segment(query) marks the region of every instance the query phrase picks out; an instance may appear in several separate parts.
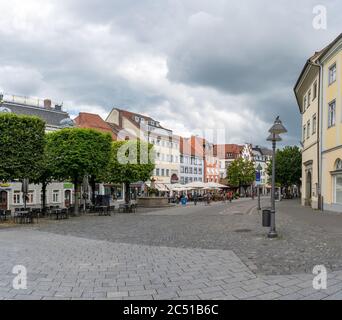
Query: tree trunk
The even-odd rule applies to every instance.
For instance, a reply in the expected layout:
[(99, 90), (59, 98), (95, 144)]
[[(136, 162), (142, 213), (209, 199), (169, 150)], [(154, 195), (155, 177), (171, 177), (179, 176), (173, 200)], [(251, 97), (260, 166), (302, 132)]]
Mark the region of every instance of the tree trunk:
[(127, 182), (125, 184), (125, 203), (128, 204), (129, 204), (130, 200), (130, 184), (131, 183)]
[(79, 186), (78, 179), (76, 178), (74, 178), (74, 214), (76, 217), (79, 213), (79, 202), (78, 204), (79, 196)]
[(94, 206), (95, 204), (95, 199), (96, 201), (95, 197), (96, 181), (95, 176), (91, 175), (90, 179), (91, 193), (91, 201)]
[(46, 211), (46, 194), (47, 184), (48, 184), (47, 182), (43, 182), (42, 185), (42, 213), (45, 217)]

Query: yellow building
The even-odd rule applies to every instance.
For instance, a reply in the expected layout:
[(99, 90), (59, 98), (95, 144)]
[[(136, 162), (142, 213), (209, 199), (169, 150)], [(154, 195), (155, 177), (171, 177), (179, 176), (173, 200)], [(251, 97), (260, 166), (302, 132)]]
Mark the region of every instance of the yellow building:
[(298, 104), (302, 117), (302, 201), (302, 205), (311, 206), (316, 209), (319, 208), (320, 191), (319, 188), (320, 183), (319, 168), (319, 90), (320, 76), (319, 67), (315, 62), (320, 53), (315, 53), (306, 63), (298, 80), (294, 89)]
[[(302, 114), (303, 142), (302, 190), (302, 205), (308, 205), (325, 210), (342, 212), (342, 91), (342, 82), (341, 78), (342, 74), (342, 33), (335, 40), (322, 50), (309, 59), (302, 72), (295, 87), (295, 91), (300, 110)], [(317, 82), (318, 90), (314, 89)], [(316, 121), (313, 120), (316, 114)]]

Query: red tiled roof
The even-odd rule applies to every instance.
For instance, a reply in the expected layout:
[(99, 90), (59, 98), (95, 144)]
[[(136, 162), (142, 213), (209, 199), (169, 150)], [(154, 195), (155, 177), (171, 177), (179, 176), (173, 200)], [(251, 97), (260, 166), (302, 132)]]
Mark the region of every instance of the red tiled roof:
[(226, 144), (222, 145), (222, 144), (220, 145), (214, 145), (214, 155), (222, 159), (225, 159), (228, 152), (234, 155), (239, 155), (243, 149), (243, 146), (235, 144)]
[(89, 113), (81, 112), (74, 120), (77, 126), (81, 128), (85, 128), (94, 129), (105, 133), (109, 133), (112, 137), (113, 140), (116, 140), (116, 136), (113, 131), (110, 125), (103, 120), (99, 115)]
[(135, 126), (139, 128), (139, 124), (134, 120), (135, 116), (139, 116), (137, 117), (142, 118), (146, 121), (145, 122), (151, 121), (158, 122), (159, 124), (159, 128), (171, 131), (171, 130), (164, 127), (160, 125), (159, 121), (157, 121), (152, 118), (148, 116), (137, 113), (131, 112), (126, 110), (115, 108), (115, 109), (119, 111), (122, 116), (123, 117), (131, 121)]

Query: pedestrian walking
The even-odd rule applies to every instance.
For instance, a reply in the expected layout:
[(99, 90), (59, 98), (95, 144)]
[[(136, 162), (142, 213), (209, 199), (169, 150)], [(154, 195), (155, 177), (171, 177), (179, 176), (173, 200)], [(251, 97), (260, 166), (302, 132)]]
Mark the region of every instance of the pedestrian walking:
[(196, 206), (198, 201), (198, 197), (197, 193), (195, 193), (193, 198), (194, 202), (195, 207)]

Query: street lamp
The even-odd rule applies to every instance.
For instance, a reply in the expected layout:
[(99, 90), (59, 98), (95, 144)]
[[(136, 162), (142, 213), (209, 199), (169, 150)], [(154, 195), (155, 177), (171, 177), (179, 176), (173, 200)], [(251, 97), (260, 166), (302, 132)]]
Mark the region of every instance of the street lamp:
[[(258, 210), (261, 210), (260, 195), (260, 184), (259, 186), (260, 181), (258, 183), (258, 180), (257, 183), (257, 188), (258, 204)], [(261, 174), (262, 166), (259, 164), (261, 163), (259, 163), (256, 169), (258, 173), (259, 179), (259, 181), (261, 178)]]
[(273, 125), (269, 130), (270, 134), (266, 141), (268, 141), (272, 142), (272, 178), (271, 201), (271, 223), (270, 230), (268, 234), (268, 238), (276, 238), (278, 235), (276, 231), (275, 218), (275, 160), (276, 142), (278, 142), (282, 140), (280, 136), (280, 134), (285, 133), (287, 132), (286, 128), (283, 126), (281, 121), (278, 116), (275, 121)]

